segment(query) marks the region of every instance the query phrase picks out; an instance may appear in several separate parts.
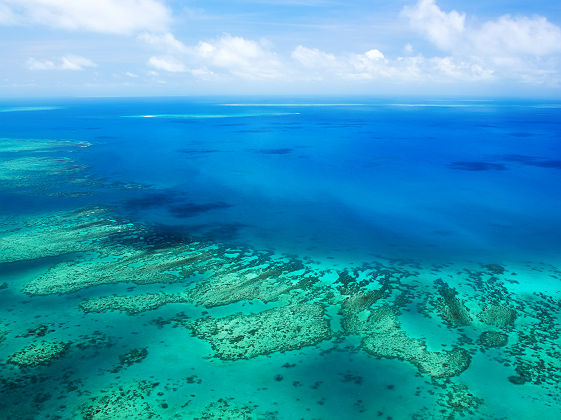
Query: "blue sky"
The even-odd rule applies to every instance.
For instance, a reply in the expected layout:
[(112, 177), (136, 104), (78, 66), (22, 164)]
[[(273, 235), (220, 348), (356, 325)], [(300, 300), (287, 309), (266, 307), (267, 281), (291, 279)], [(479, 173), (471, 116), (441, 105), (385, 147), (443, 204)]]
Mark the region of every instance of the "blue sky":
[(232, 94), (327, 94), (524, 96), (555, 97), (561, 93), (561, 3), (549, 0), (522, 1), (516, 0), (473, 0), (469, 2), (448, 0), (387, 0), (369, 1), (305, 0), (0, 0), (0, 96), (116, 96)]

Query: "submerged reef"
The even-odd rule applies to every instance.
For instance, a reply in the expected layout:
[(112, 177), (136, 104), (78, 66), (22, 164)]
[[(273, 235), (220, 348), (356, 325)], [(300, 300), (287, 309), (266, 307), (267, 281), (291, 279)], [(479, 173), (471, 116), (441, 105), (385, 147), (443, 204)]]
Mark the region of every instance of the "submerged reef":
[(460, 385), (453, 385), (450, 390), (446, 393), (445, 400), (440, 404), (447, 406), (462, 416), (466, 414), (474, 415), (477, 408), (484, 402), (483, 399), (479, 398), (472, 394), (467, 386), (459, 384)]
[(80, 195), (88, 193), (82, 189), (91, 183), (85, 176), (79, 176), (85, 168), (77, 163), (72, 154), (80, 149), (91, 145), (87, 142), (81, 141), (38, 139), (12, 139), (0, 138), (0, 145), (0, 190), (7, 191), (17, 194), (30, 193), (51, 196)]
[(79, 412), (79, 417), (85, 420), (130, 419), (137, 419), (162, 418), (156, 413), (152, 404), (148, 402), (147, 398), (158, 384), (145, 381), (140, 381), (126, 385), (114, 385), (107, 389), (102, 390), (98, 395), (90, 398), (89, 401), (81, 406)]
[(164, 271), (159, 273), (154, 272), (153, 267), (149, 266), (150, 261), (145, 261), (148, 267), (137, 267), (132, 264), (136, 262), (144, 261), (142, 256), (138, 255), (114, 262), (97, 262), (91, 261), (59, 263), (45, 274), (28, 283), (24, 290), (27, 294), (40, 295), (70, 293), (87, 287), (105, 284), (124, 282), (130, 282), (140, 284), (165, 283), (171, 283), (179, 281), (177, 276)]
[(466, 306), (464, 301), (457, 296), (458, 292), (440, 279), (434, 282), (440, 296), (433, 303), (438, 313), (443, 320), (451, 326), (458, 327), (469, 325), (472, 319), (469, 310)]
[(245, 300), (259, 299), (265, 303), (275, 301), (292, 290), (300, 287), (299, 282), (285, 276), (281, 273), (277, 273), (272, 270), (262, 270), (262, 272), (236, 273), (219, 274), (208, 280), (200, 283), (188, 293), (188, 298), (198, 304), (208, 307), (220, 306)]
[(120, 363), (110, 372), (116, 373), (123, 369), (128, 367), (134, 364), (142, 362), (148, 355), (148, 351), (147, 348), (137, 348), (139, 349), (134, 349), (120, 356), (119, 357)]
[(33, 367), (49, 363), (53, 360), (62, 356), (65, 351), (67, 350), (70, 345), (69, 343), (54, 341), (42, 341), (42, 342), (30, 345), (13, 354), (8, 360), (8, 363), (16, 365), (20, 367)]
[(258, 404), (244, 404), (234, 400), (233, 398), (221, 398), (216, 401), (210, 402), (198, 416), (194, 417), (195, 420), (208, 420), (217, 419), (240, 420), (247, 420), (251, 419), (260, 420), (274, 420), (278, 418), (276, 412), (269, 412), (263, 413), (258, 410)]
[(420, 372), (425, 373), (435, 378), (440, 378), (456, 376), (468, 368), (472, 357), (465, 349), (457, 348), (450, 351), (435, 352), (428, 351), (426, 344), (422, 340), (411, 338), (400, 328), (394, 311), (387, 306), (383, 306), (372, 312), (366, 323), (365, 327), (373, 331), (367, 335), (362, 344), (365, 351), (376, 356), (386, 358), (395, 358), (407, 361), (416, 366)]
[(485, 331), (480, 336), (479, 340), (482, 345), (486, 347), (501, 347), (505, 346), (508, 342), (508, 335), (499, 332), (489, 331)]
[[(3, 321), (0, 330), (0, 342), (6, 338), (6, 328), (15, 339), (48, 339), (53, 330), (64, 331), (66, 341), (40, 341), (5, 357), (1, 368), (14, 374), (0, 383), (14, 395), (29, 388), (34, 410), (52, 398), (49, 392), (40, 391), (51, 378), (27, 375), (43, 369), (13, 369), (46, 365), (64, 354), (69, 345), (100, 363), (99, 372), (112, 378), (140, 374), (152, 363), (141, 363), (148, 357), (174, 360), (166, 328), (177, 328), (169, 335), (181, 342), (181, 353), (198, 341), (212, 350), (207, 372), (189, 372), (180, 384), (153, 392), (159, 379), (136, 377), (137, 382), (110, 385), (96, 393), (70, 369), (58, 376), (65, 393), (74, 392), (81, 398), (68, 404), (74, 417), (87, 419), (176, 417), (197, 418), (277, 418), (276, 411), (261, 412), (255, 404), (235, 395), (210, 393), (201, 377), (222, 366), (280, 352), (316, 352), (319, 359), (332, 352), (357, 353), (374, 365), (378, 359), (391, 359), (390, 363), (409, 365), (423, 385), (417, 390), (429, 399), (416, 418), (493, 417), (485, 412), (487, 395), (476, 395), (463, 382), (463, 373), (482, 359), (509, 369), (504, 378), (504, 386), (536, 386), (556, 405), (555, 394), (561, 375), (559, 294), (520, 291), (513, 267), (507, 264), (431, 265), (411, 261), (378, 259), (360, 264), (321, 263), (266, 251), (185, 237), (118, 217), (110, 207), (94, 206), (72, 210), (0, 217), (0, 264), (15, 270), (31, 262), (41, 268), (23, 275), (23, 286), (9, 288), (6, 293), (14, 293), (33, 312), (49, 301), (72, 302), (68, 313), (75, 311), (77, 321), (45, 319), (19, 327)], [(0, 153), (7, 157), (0, 166), (0, 188), (55, 195), (93, 185), (73, 159), (73, 153), (88, 144), (78, 142), (0, 141)], [(532, 274), (548, 272), (553, 279), (561, 280), (561, 270), (537, 265), (526, 267)], [(275, 392), (287, 383), (289, 375), (274, 373), (268, 386)], [(158, 338), (144, 336), (133, 328), (136, 324), (158, 332)], [(183, 307), (174, 315), (164, 307), (157, 313), (144, 313), (172, 303)], [(180, 386), (190, 387), (188, 400), (176, 397)], [(97, 296), (95, 287), (105, 285), (104, 293), (111, 296)], [(302, 386), (302, 378), (294, 376), (293, 387)], [(126, 331), (134, 335), (112, 335), (110, 331)], [(76, 333), (84, 324), (96, 329)], [(367, 406), (366, 399), (356, 401), (357, 408)], [(103, 313), (118, 310), (130, 316)], [(181, 409), (167, 405), (181, 400)], [(164, 390), (172, 395), (169, 400), (161, 398)], [(116, 320), (124, 325), (103, 325)], [(142, 313), (142, 322), (132, 318)], [(310, 347), (321, 343), (321, 351)], [(127, 286), (134, 295), (123, 292)], [(309, 386), (315, 393), (319, 385)], [(319, 407), (326, 401), (318, 397)]]
[(114, 234), (122, 234), (131, 230), (132, 225), (118, 222), (107, 214), (108, 208), (94, 207), (66, 213), (57, 213), (36, 218), (23, 218), (10, 221), (11, 228), (0, 232), (0, 263), (22, 261), (81, 252), (94, 251), (101, 246), (102, 242), (109, 240)]
[(479, 319), (484, 323), (488, 325), (496, 327), (502, 329), (508, 329), (512, 327), (516, 318), (516, 311), (509, 307), (501, 305), (495, 304), (491, 304), (486, 307), (479, 315)]
[(156, 309), (168, 303), (176, 303), (185, 301), (185, 298), (179, 295), (175, 295), (160, 293), (151, 293), (147, 294), (134, 296), (110, 296), (88, 299), (80, 305), (81, 309), (85, 312), (96, 313), (111, 311), (122, 311), (131, 315)]
[[(15, 219), (10, 228), (0, 232), (0, 254), (5, 264), (48, 256), (56, 257), (45, 269), (30, 277), (22, 290), (26, 294), (36, 296), (72, 293), (102, 285), (132, 283), (141, 290), (133, 295), (91, 296), (79, 305), (85, 317), (110, 311), (120, 311), (133, 316), (173, 303), (186, 306), (188, 312), (150, 320), (146, 323), (161, 328), (176, 327), (209, 344), (214, 358), (229, 361), (246, 360), (273, 353), (293, 351), (323, 343), (336, 349), (341, 343), (372, 356), (372, 361), (381, 358), (412, 365), (434, 390), (434, 405), (449, 416), (478, 414), (486, 404), (459, 380), (477, 354), (484, 354), (512, 370), (505, 382), (514, 385), (530, 384), (553, 387), (561, 377), (561, 355), (555, 344), (561, 334), (555, 319), (559, 311), (558, 302), (548, 296), (519, 296), (509, 290), (507, 269), (502, 266), (484, 266), (456, 271), (444, 277), (447, 268), (424, 269), (413, 263), (393, 262), (365, 264), (348, 269), (336, 269), (269, 252), (173, 237), (149, 227), (111, 216), (111, 209), (92, 207), (70, 212)], [(162, 408), (133, 386), (109, 389), (82, 406), (82, 418), (109, 418), (120, 411), (140, 413), (137, 418), (158, 417)], [(222, 398), (207, 405), (198, 418), (212, 418), (213, 413), (260, 418), (254, 407)], [(435, 338), (413, 330), (404, 317), (411, 311), (450, 333), (445, 343), (435, 342)], [(144, 360), (148, 353), (146, 343), (138, 343), (133, 350), (121, 355), (118, 364), (107, 367), (106, 372), (124, 375), (126, 368)], [(32, 347), (11, 357), (9, 363), (25, 366), (47, 363), (65, 350), (63, 342), (52, 358), (46, 350), (43, 356)], [(99, 353), (110, 344), (105, 338), (102, 344), (89, 346), (80, 340), (80, 350), (94, 349)], [(44, 327), (32, 329), (42, 335)], [(431, 416), (433, 412), (428, 409), (422, 415)], [(283, 375), (275, 375), (276, 381), (282, 381)], [(161, 287), (174, 291), (157, 291)]]
[(192, 328), (195, 335), (209, 341), (217, 357), (226, 360), (246, 359), (275, 352), (292, 350), (319, 343), (330, 338), (331, 334), (328, 321), (324, 317), (324, 309), (322, 305), (316, 304), (301, 304), (267, 310), (258, 314), (250, 315), (237, 314), (223, 318), (201, 318), (193, 324)]

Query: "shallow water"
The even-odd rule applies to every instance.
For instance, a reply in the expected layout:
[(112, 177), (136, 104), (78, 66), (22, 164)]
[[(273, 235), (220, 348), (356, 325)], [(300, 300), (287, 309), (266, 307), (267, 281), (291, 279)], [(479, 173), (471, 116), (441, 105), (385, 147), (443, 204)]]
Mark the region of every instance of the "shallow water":
[(560, 301), (561, 161), (561, 107), (545, 102), (358, 100), (354, 98), (303, 100), (216, 98), (212, 99), (115, 99), (0, 103), (0, 133), (0, 417), (5, 418), (382, 418), (555, 418), (561, 406), (555, 387), (561, 377)]

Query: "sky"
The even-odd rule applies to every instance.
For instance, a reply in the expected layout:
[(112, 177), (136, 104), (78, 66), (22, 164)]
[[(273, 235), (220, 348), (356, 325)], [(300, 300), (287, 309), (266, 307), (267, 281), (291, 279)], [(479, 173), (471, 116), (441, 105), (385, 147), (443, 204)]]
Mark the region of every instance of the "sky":
[(558, 97), (561, 93), (561, 2), (549, 0), (469, 0), (239, 0), (0, 0), (0, 97), (63, 96), (261, 95), (266, 94), (337, 95), (388, 95)]

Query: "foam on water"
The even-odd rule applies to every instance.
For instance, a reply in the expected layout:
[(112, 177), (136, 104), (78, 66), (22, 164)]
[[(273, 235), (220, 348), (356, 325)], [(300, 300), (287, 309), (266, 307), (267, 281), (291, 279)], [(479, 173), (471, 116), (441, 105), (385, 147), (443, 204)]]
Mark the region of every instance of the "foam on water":
[(299, 115), (299, 113), (240, 113), (238, 114), (171, 114), (137, 115), (131, 115), (123, 116), (123, 118), (150, 118), (173, 119), (208, 119), (231, 118), (246, 118), (251, 117), (274, 116)]
[(0, 112), (25, 112), (40, 111), (44, 111), (59, 110), (64, 108), (60, 106), (17, 106), (15, 107), (0, 107)]

